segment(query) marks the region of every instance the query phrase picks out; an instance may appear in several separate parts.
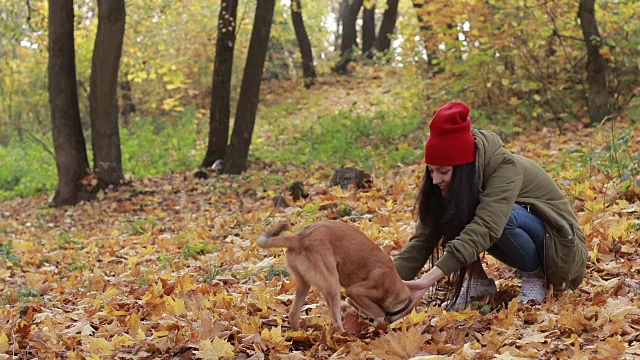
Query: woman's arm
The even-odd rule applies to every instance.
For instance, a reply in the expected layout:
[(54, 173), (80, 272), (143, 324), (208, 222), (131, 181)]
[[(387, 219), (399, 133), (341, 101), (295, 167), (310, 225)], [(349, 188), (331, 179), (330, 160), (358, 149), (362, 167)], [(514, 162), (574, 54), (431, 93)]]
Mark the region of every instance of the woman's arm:
[(435, 266), (417, 280), (409, 281), (405, 281), (405, 283), (411, 291), (411, 296), (414, 302), (415, 303), (420, 300), (427, 290), (433, 286), (441, 279), (446, 276), (444, 272), (439, 267)]
[(496, 169), (487, 174), (484, 190), (480, 195), (479, 202), (474, 218), (462, 231), (458, 237), (448, 242), (445, 248), (445, 252), (436, 265), (442, 269), (447, 275), (457, 270), (462, 266), (467, 265), (478, 259), (479, 255), (490, 247), (500, 237), (508, 219), (523, 182), (522, 174), (511, 154), (498, 157), (492, 160), (499, 163), (489, 166)]
[(429, 240), (429, 229), (419, 222), (417, 226), (414, 234), (403, 248), (399, 254), (394, 257), (393, 262), (400, 276), (404, 280), (412, 280), (424, 266), (429, 258), (432, 254), (436, 244)]

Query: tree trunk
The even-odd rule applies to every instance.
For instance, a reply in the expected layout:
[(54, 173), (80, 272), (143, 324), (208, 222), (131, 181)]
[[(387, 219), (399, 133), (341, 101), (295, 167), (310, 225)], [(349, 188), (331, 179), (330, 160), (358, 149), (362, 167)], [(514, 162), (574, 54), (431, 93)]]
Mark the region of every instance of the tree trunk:
[(301, 0), (292, 0), (291, 5), (291, 10), (292, 20), (297, 40), (299, 45), (302, 61), (304, 84), (305, 88), (310, 88), (315, 82), (316, 75), (313, 60), (313, 54), (312, 49), (307, 32), (306, 31), (302, 16)]
[(344, 56), (346, 52), (350, 51), (355, 47), (357, 47), (357, 35), (356, 24), (358, 15), (363, 4), (363, 0), (352, 0), (349, 5), (348, 9), (344, 13), (345, 17), (343, 19), (343, 27), (341, 47), (341, 55)]
[(263, 73), (273, 17), (275, 4), (275, 0), (261, 0), (257, 2), (255, 16), (241, 87), (236, 114), (235, 123), (227, 153), (224, 160), (223, 172), (229, 174), (239, 174), (246, 169), (247, 162), (259, 99), (261, 81)]
[(93, 55), (89, 97), (93, 154), (94, 172), (103, 186), (113, 185), (118, 186), (124, 179), (120, 142), (118, 119), (118, 106), (117, 97), (119, 65), (122, 52), (125, 23), (125, 5), (124, 0), (98, 0), (98, 26)]
[(369, 7), (365, 6), (363, 10), (363, 16), (362, 39), (362, 52), (364, 57), (369, 58), (373, 58), (374, 52), (373, 52), (376, 39), (375, 36), (375, 2)]
[(379, 53), (382, 53), (390, 49), (391, 41), (390, 37), (394, 32), (397, 19), (397, 16), (399, 0), (387, 0), (387, 7), (384, 12), (383, 17), (377, 37), (376, 48)]
[(363, 4), (363, 0), (352, 0), (348, 8), (344, 13), (342, 33), (341, 50), (341, 57), (337, 64), (331, 70), (342, 75), (346, 73), (348, 64), (353, 60), (355, 49), (357, 46), (357, 35), (356, 24), (358, 15)]
[(136, 108), (133, 99), (131, 83), (128, 79), (124, 81), (120, 82), (119, 86), (121, 91), (121, 106), (120, 115), (123, 117), (122, 126), (127, 129), (130, 129), (131, 127), (130, 115), (136, 112)]
[(336, 50), (342, 47), (341, 35), (343, 31), (344, 27), (343, 19), (345, 19), (347, 15), (346, 14), (349, 8), (349, 0), (340, 0), (335, 13), (336, 19), (336, 30), (334, 44), (334, 49)]
[(600, 49), (603, 45), (603, 41), (599, 32), (595, 15), (595, 0), (580, 0), (578, 14), (581, 24), (582, 31), (587, 50), (587, 63), (586, 68), (587, 72), (588, 92), (588, 111), (590, 120), (589, 125), (600, 123), (609, 113), (608, 105), (609, 99), (609, 95), (607, 87), (607, 60), (600, 53)]
[[(419, 23), (419, 27), (423, 37), (428, 38), (429, 34), (432, 30), (431, 25), (427, 21), (422, 14), (422, 9), (426, 1), (418, 0), (412, 0), (413, 8), (415, 9), (417, 17)], [(428, 47), (425, 40), (424, 46), (427, 52), (428, 59), (428, 63), (431, 69), (432, 74), (438, 73), (443, 71), (442, 67), (439, 61), (437, 54), (438, 49), (434, 48), (432, 49)]]
[(214, 63), (211, 98), (210, 125), (207, 150), (201, 167), (210, 167), (218, 160), (225, 159), (229, 138), (230, 105), (233, 59), (236, 36), (236, 24), (238, 0), (223, 0), (220, 9), (218, 19), (218, 30)]
[(53, 139), (55, 151), (58, 177), (58, 185), (53, 201), (54, 206), (72, 205), (82, 200), (88, 199), (90, 194), (84, 190), (81, 181), (86, 175), (89, 167), (85, 143), (81, 126), (78, 101), (75, 62), (74, 29), (74, 13), (72, 0), (49, 0), (48, 11), (49, 50), (48, 63), (48, 87)]

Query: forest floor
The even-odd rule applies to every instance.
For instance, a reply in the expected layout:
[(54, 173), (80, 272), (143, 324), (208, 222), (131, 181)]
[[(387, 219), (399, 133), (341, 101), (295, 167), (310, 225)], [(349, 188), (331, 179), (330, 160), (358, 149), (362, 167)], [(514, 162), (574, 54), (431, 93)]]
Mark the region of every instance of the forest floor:
[[(190, 171), (134, 180), (131, 185), (102, 194), (100, 200), (63, 208), (50, 208), (47, 196), (16, 198), (0, 204), (0, 359), (27, 358), (91, 359), (223, 358), (252, 359), (322, 359), (549, 358), (640, 358), (640, 194), (637, 156), (640, 151), (640, 131), (622, 121), (614, 127), (569, 130), (561, 134), (555, 129), (524, 130), (513, 135), (506, 145), (511, 151), (533, 159), (549, 171), (570, 200), (587, 237), (589, 260), (585, 280), (578, 290), (564, 292), (539, 306), (522, 305), (513, 300), (521, 284), (510, 269), (486, 256), (485, 264), (489, 274), (498, 280), (499, 294), (461, 311), (448, 312), (424, 302), (415, 312), (380, 332), (365, 320), (350, 315), (346, 320), (346, 333), (328, 342), (324, 332), (329, 323), (323, 298), (313, 290), (304, 311), (306, 330), (292, 331), (285, 319), (293, 297), (294, 282), (287, 274), (282, 251), (258, 249), (254, 243), (259, 233), (279, 222), (289, 221), (295, 230), (315, 220), (339, 218), (358, 227), (391, 257), (399, 251), (414, 230), (413, 204), (424, 168), (420, 157), (412, 164), (376, 170), (372, 189), (363, 190), (328, 187), (332, 171), (319, 165), (305, 167), (259, 160), (242, 176), (214, 175), (206, 180), (195, 179)], [(400, 101), (403, 87), (414, 85), (397, 81), (397, 75), (362, 71), (359, 77), (325, 77), (309, 92), (292, 82), (265, 86), (260, 112), (290, 102), (282, 119), (306, 121), (312, 107), (313, 113), (370, 112), (395, 106)], [(309, 196), (296, 202), (286, 191), (286, 185), (302, 179)], [(289, 207), (274, 208), (274, 198), (284, 195)], [(625, 146), (611, 148), (612, 138)]]

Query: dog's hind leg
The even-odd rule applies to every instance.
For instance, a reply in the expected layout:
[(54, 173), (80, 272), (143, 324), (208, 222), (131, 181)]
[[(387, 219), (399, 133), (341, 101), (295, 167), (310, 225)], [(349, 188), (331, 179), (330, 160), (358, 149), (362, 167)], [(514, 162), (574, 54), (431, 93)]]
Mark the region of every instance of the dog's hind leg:
[(292, 268), (291, 270), (296, 283), (295, 299), (293, 304), (289, 312), (289, 323), (292, 329), (296, 330), (300, 328), (301, 309), (305, 301), (310, 289), (310, 285), (304, 278), (304, 277)]

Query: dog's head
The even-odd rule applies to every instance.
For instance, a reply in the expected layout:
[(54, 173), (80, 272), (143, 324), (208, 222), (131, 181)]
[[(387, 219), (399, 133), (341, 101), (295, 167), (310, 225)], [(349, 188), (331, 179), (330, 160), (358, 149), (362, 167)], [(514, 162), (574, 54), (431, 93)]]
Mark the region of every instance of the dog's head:
[(414, 309), (418, 302), (414, 300), (410, 295), (402, 306), (394, 310), (386, 312), (385, 321), (389, 323), (392, 323), (402, 318), (410, 313)]

